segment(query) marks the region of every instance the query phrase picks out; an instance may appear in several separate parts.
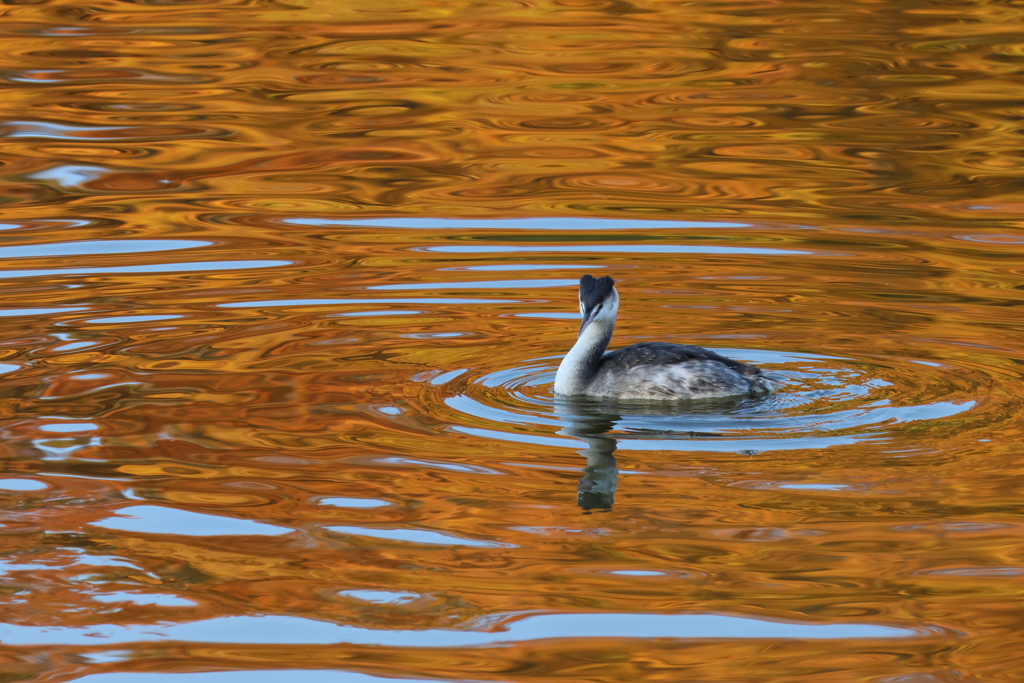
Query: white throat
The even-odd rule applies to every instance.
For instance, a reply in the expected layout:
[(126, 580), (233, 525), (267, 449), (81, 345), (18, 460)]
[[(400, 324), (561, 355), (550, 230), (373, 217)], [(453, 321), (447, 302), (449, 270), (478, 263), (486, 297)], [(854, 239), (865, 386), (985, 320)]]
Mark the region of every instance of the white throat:
[(618, 296), (612, 289), (612, 296), (603, 304), (602, 309), (565, 355), (555, 374), (555, 393), (570, 396), (577, 394), (586, 393), (587, 387), (595, 377), (601, 365), (601, 358), (611, 339), (611, 334), (615, 328), (615, 315), (618, 311)]
[(575, 395), (585, 393), (586, 388), (594, 378), (600, 365), (600, 361), (612, 336), (615, 323), (614, 316), (610, 319), (597, 319), (590, 323), (563, 359), (556, 373), (554, 391), (563, 395)]

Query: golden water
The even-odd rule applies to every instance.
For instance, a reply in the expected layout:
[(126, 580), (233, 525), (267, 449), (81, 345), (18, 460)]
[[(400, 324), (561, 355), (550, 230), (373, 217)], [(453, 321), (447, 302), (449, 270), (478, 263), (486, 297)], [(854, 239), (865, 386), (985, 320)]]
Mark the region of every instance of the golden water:
[[(988, 683), (1024, 680), (1023, 369), (1024, 8), (1017, 2), (785, 2), (313, 0), (12, 1), (0, 7), (0, 297), (1, 680), (105, 683), (277, 681), (754, 682)], [(671, 412), (555, 402), (550, 388), (558, 358), (575, 339), (575, 281), (585, 272), (615, 276), (624, 302), (614, 344), (650, 339), (703, 344), (765, 368), (778, 388), (768, 400)]]

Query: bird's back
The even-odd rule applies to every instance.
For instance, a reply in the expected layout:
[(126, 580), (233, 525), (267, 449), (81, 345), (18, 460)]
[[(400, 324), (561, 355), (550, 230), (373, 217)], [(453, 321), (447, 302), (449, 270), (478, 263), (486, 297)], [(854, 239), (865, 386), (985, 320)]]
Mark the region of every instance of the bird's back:
[(771, 389), (758, 368), (724, 357), (703, 347), (659, 342), (644, 342), (631, 345), (605, 354), (596, 375), (588, 387), (588, 394), (620, 399), (647, 400), (710, 398), (765, 394)]

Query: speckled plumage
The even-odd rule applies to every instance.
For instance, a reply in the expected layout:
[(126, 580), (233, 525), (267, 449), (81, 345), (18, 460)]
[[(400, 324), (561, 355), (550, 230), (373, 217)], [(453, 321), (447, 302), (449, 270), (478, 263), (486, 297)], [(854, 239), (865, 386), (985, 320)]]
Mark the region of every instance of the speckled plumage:
[(695, 346), (656, 342), (646, 342), (629, 346), (604, 354), (594, 377), (587, 386), (587, 394), (611, 398), (640, 400), (655, 399), (663, 400), (722, 397), (765, 394), (770, 390), (759, 369), (722, 356), (710, 350)]
[(605, 353), (613, 332), (619, 299), (610, 277), (597, 279), (587, 275), (581, 279), (580, 304), (583, 319), (578, 340), (563, 360), (556, 374), (555, 393), (570, 396), (587, 396), (627, 400), (674, 400), (752, 396), (759, 396), (771, 392), (770, 384), (757, 368), (725, 357), (702, 347), (660, 342), (643, 342)]

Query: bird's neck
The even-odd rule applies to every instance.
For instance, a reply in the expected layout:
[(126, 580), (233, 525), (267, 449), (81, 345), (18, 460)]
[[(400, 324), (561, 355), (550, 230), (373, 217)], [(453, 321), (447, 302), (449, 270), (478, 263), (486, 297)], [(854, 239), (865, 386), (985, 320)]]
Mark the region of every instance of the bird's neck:
[(586, 329), (563, 359), (556, 373), (554, 391), (559, 394), (572, 395), (584, 393), (587, 386), (594, 377), (599, 369), (602, 357), (612, 337), (614, 329), (614, 320), (608, 321), (594, 320)]

